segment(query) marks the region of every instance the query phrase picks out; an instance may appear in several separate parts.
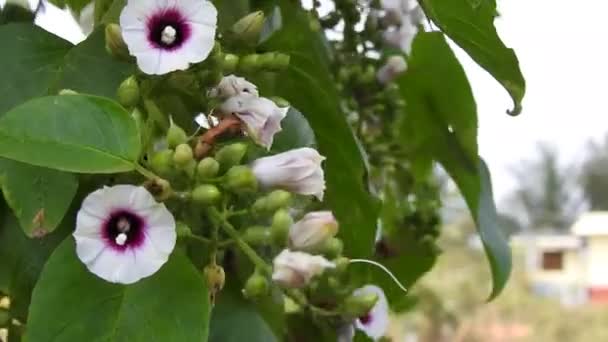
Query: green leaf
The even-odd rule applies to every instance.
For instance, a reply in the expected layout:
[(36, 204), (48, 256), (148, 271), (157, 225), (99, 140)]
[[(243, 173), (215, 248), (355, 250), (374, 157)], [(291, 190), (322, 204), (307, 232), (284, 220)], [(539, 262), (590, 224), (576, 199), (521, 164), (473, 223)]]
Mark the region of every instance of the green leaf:
[(104, 30), (103, 27), (94, 31), (87, 39), (71, 49), (65, 57), (63, 64), (63, 71), (59, 82), (55, 90), (70, 89), (79, 92), (112, 98), (116, 98), (117, 89), (123, 80), (135, 73), (136, 69), (135, 65), (118, 60), (109, 55), (105, 49), (105, 41)]
[(40, 98), (29, 101), (13, 109), (0, 118), (0, 156), (34, 165), (72, 172), (91, 173), (113, 173), (133, 170), (140, 153), (141, 145), (135, 122), (121, 106), (107, 99), (92, 96), (74, 95), (65, 95)]
[(286, 117), (281, 121), (282, 131), (276, 134), (274, 140), (272, 147), (272, 151), (276, 153), (303, 147), (316, 147), (315, 135), (307, 120), (297, 109), (290, 107)]
[(481, 166), (477, 151), (477, 118), (475, 101), (464, 71), (440, 32), (418, 34), (414, 42), (408, 72), (398, 80), (408, 106), (407, 113), (402, 123), (403, 143), (418, 154), (432, 155), (435, 160), (441, 163), (455, 181), (464, 197), (473, 216), (490, 262), (493, 280), (493, 288), (490, 299), (499, 294), (504, 287), (511, 270), (510, 250), (496, 223), (496, 212), (492, 198), (488, 174), (485, 165)]
[(87, 5), (93, 1), (94, 0), (50, 0), (51, 3), (61, 8), (65, 8), (68, 7), (73, 11), (76, 13), (80, 13)]
[(340, 97), (335, 87), (329, 67), (330, 58), (326, 43), (321, 32), (312, 30), (308, 13), (300, 8), (297, 2), (281, 1), (280, 6), (283, 18), (283, 29), (275, 33), (264, 46), (267, 50), (277, 50), (290, 54), (291, 60), (289, 69), (281, 75), (275, 85), (275, 94), (286, 99), (306, 117), (315, 134), (319, 151), (328, 159), (324, 164), (327, 186), (326, 203), (334, 212), (342, 227), (340, 235), (344, 242), (346, 253), (352, 257), (366, 257), (372, 253), (378, 212), (377, 201), (368, 193), (366, 185), (366, 169), (362, 155), (352, 131), (340, 106)]
[(239, 292), (225, 291), (220, 294), (219, 299), (214, 308), (212, 313), (210, 334), (209, 339), (210, 342), (239, 342), (243, 341), (256, 342), (268, 342), (279, 341), (275, 336), (271, 328), (257, 311), (255, 306), (243, 299)]
[(26, 339), (31, 342), (118, 341), (206, 341), (209, 327), (209, 306), (207, 289), (201, 276), (185, 256), (179, 252), (174, 253), (168, 262), (154, 275), (130, 286), (108, 283), (90, 273), (76, 256), (74, 240), (68, 237), (57, 249), (46, 264), (33, 294)]
[(465, 0), (422, 0), (420, 3), (426, 14), (438, 27), (461, 47), (481, 66), (491, 74), (508, 91), (514, 102), (514, 107), (509, 113), (515, 116), (521, 112), (521, 103), (525, 94), (525, 81), (520, 69), (518, 60), (513, 50), (505, 46), (498, 35), (493, 23), (496, 16), (496, 1), (481, 0), (477, 1)]
[(19, 23), (17, 24), (9, 24), (0, 26), (0, 40), (3, 45), (3, 52), (0, 56), (0, 63), (3, 67), (3, 74), (0, 80), (0, 114), (32, 97), (42, 96), (47, 94), (51, 86), (59, 76), (63, 58), (72, 45), (68, 42), (30, 23)]
[(28, 237), (41, 237), (52, 231), (59, 225), (70, 206), (78, 186), (78, 181), (75, 175), (50, 169), (38, 167), (11, 160), (0, 158), (0, 170), (2, 190), (6, 201), (18, 218), (22, 228)]

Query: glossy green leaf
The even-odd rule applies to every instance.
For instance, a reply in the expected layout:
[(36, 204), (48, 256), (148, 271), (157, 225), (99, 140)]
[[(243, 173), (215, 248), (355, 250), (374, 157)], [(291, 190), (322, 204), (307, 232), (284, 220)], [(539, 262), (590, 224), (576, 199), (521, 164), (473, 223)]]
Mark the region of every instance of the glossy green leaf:
[(206, 341), (209, 327), (209, 306), (207, 290), (201, 276), (186, 257), (180, 251), (173, 254), (168, 262), (154, 275), (130, 286), (108, 283), (89, 272), (76, 256), (74, 240), (68, 237), (57, 249), (46, 264), (33, 294), (26, 339), (31, 342), (118, 341)]
[(72, 46), (69, 42), (55, 36), (40, 28), (29, 23), (21, 23), (17, 24), (9, 24), (0, 26), (0, 40), (3, 45), (3, 51), (0, 55), (0, 65), (4, 66), (0, 81), (0, 114), (21, 103), (33, 97), (46, 95), (53, 84), (60, 75), (63, 58)]
[(281, 341), (275, 337), (271, 327), (265, 321), (257, 310), (255, 306), (247, 301), (237, 292), (229, 292), (225, 291), (220, 294), (218, 301), (213, 309), (211, 321), (211, 327), (209, 339), (210, 342), (239, 342), (243, 341), (254, 342), (266, 342)]
[(324, 164), (327, 186), (326, 203), (334, 212), (342, 228), (339, 234), (344, 241), (346, 252), (351, 257), (368, 256), (372, 253), (378, 212), (376, 200), (368, 192), (366, 186), (366, 170), (361, 151), (340, 107), (340, 99), (329, 69), (330, 55), (321, 32), (313, 29), (307, 12), (299, 8), (299, 4), (286, 1), (280, 3), (283, 20), (283, 29), (275, 33), (263, 47), (276, 50), (291, 54), (290, 68), (280, 76), (275, 85), (276, 94), (286, 99), (306, 117), (315, 134), (319, 151), (328, 159)]
[(0, 118), (0, 156), (34, 165), (66, 171), (86, 173), (113, 173), (133, 170), (140, 153), (141, 143), (134, 120), (121, 106), (107, 99), (92, 96), (72, 95), (39, 98), (29, 101), (13, 109)]
[(402, 124), (403, 140), (405, 145), (420, 154), (428, 154), (441, 164), (455, 181), (462, 193), (475, 220), (490, 263), (493, 279), (492, 298), (499, 294), (507, 281), (511, 268), (510, 250), (495, 221), (496, 217), (487, 170), (480, 162), (477, 151), (477, 118), (475, 101), (464, 71), (440, 32), (418, 34), (414, 42), (408, 72), (398, 80), (404, 95), (404, 99), (408, 103), (407, 112)]
[(93, 1), (94, 0), (50, 0), (50, 2), (57, 6), (61, 8), (64, 8), (69, 7), (70, 9), (76, 13), (80, 13), (87, 5)]
[(506, 47), (498, 35), (494, 26), (494, 20), (496, 16), (496, 5), (495, 1), (482, 0), (478, 1), (464, 0), (422, 0), (420, 3), (428, 17), (446, 34), (468, 53), (476, 62), (491, 74), (508, 91), (514, 102), (514, 107), (509, 113), (515, 116), (521, 112), (521, 103), (525, 94), (525, 81), (520, 69), (518, 60), (513, 50)]
[(316, 147), (315, 135), (307, 120), (297, 109), (290, 107), (286, 117), (281, 121), (282, 131), (275, 135), (271, 151), (276, 152), (281, 152), (296, 148), (307, 147)]
[(38, 237), (43, 236), (54, 230), (60, 223), (69, 208), (78, 188), (78, 181), (75, 175), (55, 170), (35, 166), (11, 160), (0, 158), (0, 181), (4, 198), (19, 220), (21, 227), (29, 237)]

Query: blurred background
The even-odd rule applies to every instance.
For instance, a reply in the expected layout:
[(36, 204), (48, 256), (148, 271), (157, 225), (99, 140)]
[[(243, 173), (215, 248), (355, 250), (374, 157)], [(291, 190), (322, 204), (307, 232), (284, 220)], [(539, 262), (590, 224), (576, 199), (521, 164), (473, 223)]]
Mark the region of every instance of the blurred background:
[[(560, 0), (498, 0), (499, 16), (496, 23), (499, 33), (507, 45), (515, 49), (527, 82), (527, 93), (522, 114), (514, 118), (504, 114), (512, 105), (508, 96), (495, 80), (454, 45), (470, 79), (477, 101), (480, 120), (480, 153), (490, 166), (503, 232), (509, 236), (514, 256), (514, 272), (506, 289), (498, 299), (488, 304), (484, 301), (489, 291), (490, 278), (484, 254), (465, 204), (452, 183), (446, 179), (441, 186), (444, 224), (439, 244), (442, 250), (438, 263), (413, 289), (417, 309), (394, 317), (390, 334), (393, 341), (422, 342), (463, 341), (608, 341), (608, 125), (607, 110), (608, 51), (604, 43), (608, 34), (608, 21), (603, 19), (608, 10), (608, 2), (603, 0), (582, 0), (575, 2)], [(84, 38), (79, 26), (68, 13), (47, 5), (37, 20), (39, 25), (75, 43)]]

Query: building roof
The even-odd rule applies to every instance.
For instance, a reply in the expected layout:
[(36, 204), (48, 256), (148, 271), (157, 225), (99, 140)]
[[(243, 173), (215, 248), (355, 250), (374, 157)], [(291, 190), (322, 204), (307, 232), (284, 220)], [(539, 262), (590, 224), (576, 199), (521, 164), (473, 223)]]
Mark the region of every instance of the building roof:
[(602, 235), (608, 235), (608, 211), (595, 211), (582, 214), (579, 218), (573, 225), (571, 229), (572, 233), (579, 236)]
[(548, 250), (558, 250), (577, 249), (582, 245), (582, 241), (580, 237), (568, 234), (518, 234), (511, 237), (511, 241), (514, 245), (525, 246), (531, 243), (537, 248)]

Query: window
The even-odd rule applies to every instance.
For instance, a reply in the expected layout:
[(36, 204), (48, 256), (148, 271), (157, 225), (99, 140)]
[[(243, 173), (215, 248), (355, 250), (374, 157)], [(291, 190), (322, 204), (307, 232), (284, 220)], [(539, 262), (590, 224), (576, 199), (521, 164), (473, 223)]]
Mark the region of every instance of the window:
[(550, 252), (543, 252), (542, 259), (542, 266), (543, 270), (561, 270), (563, 267), (563, 252), (559, 251), (552, 251)]

